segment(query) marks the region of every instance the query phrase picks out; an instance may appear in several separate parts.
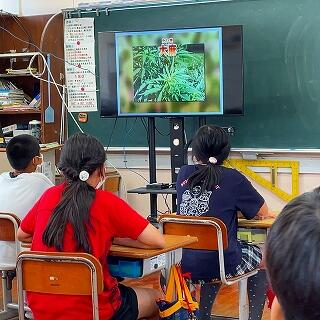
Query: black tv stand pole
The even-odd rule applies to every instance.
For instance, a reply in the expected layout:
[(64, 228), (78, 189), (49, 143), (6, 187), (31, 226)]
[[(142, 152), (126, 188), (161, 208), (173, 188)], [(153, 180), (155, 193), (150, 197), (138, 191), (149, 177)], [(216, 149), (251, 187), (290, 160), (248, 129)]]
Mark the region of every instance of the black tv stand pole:
[[(170, 119), (170, 143), (171, 165), (171, 174), (172, 182), (176, 182), (179, 169), (185, 164), (184, 147), (185, 147), (184, 126), (184, 117), (175, 117)], [(156, 152), (155, 133), (156, 129), (155, 124), (155, 117), (148, 117), (148, 134), (149, 156), (149, 169), (150, 183), (157, 183), (156, 172)], [(157, 193), (153, 192), (152, 194), (150, 191), (150, 215), (147, 219), (153, 224), (157, 223), (158, 210), (157, 209)], [(172, 195), (172, 211), (175, 212), (177, 208), (176, 203), (176, 197), (175, 193), (168, 192)]]
[[(176, 183), (177, 179), (178, 173), (181, 167), (186, 164), (185, 149), (185, 138), (184, 121), (184, 117), (175, 117), (170, 119), (170, 144), (171, 166), (171, 178), (173, 183)], [(177, 198), (175, 194), (172, 197), (172, 212), (177, 212)]]
[[(150, 183), (153, 183), (157, 182), (156, 179), (156, 155), (155, 134), (155, 117), (148, 117), (148, 134), (149, 156), (149, 175)], [(157, 223), (157, 195), (155, 194), (150, 194), (150, 215), (148, 219), (152, 224)]]
[(199, 128), (207, 124), (207, 121), (206, 116), (199, 116), (198, 122), (198, 126)]

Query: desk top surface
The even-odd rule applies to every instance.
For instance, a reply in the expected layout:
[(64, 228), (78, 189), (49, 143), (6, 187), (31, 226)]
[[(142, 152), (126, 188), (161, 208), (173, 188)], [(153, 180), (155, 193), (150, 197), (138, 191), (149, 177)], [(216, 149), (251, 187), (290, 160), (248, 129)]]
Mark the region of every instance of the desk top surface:
[(130, 193), (145, 194), (176, 194), (177, 192), (175, 188), (157, 189), (148, 188), (144, 187), (138, 187), (140, 188), (131, 189), (126, 192)]
[(109, 254), (112, 256), (118, 256), (130, 258), (137, 258), (144, 259), (153, 257), (176, 249), (181, 248), (198, 241), (196, 237), (187, 236), (169, 235), (164, 235), (166, 243), (166, 247), (163, 249), (147, 249), (128, 247), (116, 245), (112, 245)]
[(264, 229), (270, 228), (274, 222), (275, 220), (274, 218), (270, 218), (268, 219), (258, 220), (252, 219), (254, 220), (238, 219), (238, 226), (241, 227), (254, 227)]

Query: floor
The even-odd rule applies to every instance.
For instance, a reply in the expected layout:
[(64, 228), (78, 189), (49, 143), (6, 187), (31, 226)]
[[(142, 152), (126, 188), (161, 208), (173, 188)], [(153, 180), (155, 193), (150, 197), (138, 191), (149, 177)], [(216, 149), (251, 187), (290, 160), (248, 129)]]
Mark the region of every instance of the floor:
[[(238, 317), (238, 295), (237, 284), (232, 286), (226, 286), (222, 287), (218, 295), (212, 310), (212, 314), (217, 315), (228, 317)], [(159, 279), (158, 275), (152, 275), (145, 278), (143, 282), (143, 286), (153, 288), (159, 288)], [(270, 320), (270, 311), (265, 305), (265, 308), (262, 320)], [(123, 283), (133, 286), (141, 286), (141, 280), (135, 281), (131, 280)]]
[[(213, 314), (226, 316), (233, 317), (237, 317), (238, 313), (238, 306), (237, 302), (238, 300), (237, 285), (226, 287), (228, 286), (222, 287), (216, 300), (215, 304), (213, 308)], [(136, 281), (130, 280), (125, 280), (123, 284), (134, 286), (142, 286), (152, 288), (159, 288), (159, 274), (154, 274), (143, 279), (143, 284), (141, 280)], [(266, 306), (262, 320), (270, 320), (270, 311)], [(11, 320), (15, 320), (19, 318), (14, 318)], [(2, 294), (1, 295), (1, 303), (2, 301)], [(2, 287), (0, 291), (2, 293)]]

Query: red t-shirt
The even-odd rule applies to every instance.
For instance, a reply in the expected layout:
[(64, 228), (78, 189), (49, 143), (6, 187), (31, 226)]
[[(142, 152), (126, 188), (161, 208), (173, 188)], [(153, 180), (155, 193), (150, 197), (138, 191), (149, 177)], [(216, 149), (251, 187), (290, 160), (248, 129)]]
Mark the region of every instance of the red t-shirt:
[[(92, 249), (92, 253), (100, 262), (103, 268), (104, 280), (104, 291), (99, 297), (99, 305), (100, 319), (110, 319), (119, 307), (121, 302), (120, 292), (119, 292), (117, 280), (110, 276), (107, 261), (107, 257), (112, 241), (112, 237), (128, 237), (136, 240), (149, 223), (121, 199), (106, 191), (97, 190), (96, 195), (90, 210), (90, 220), (93, 228), (88, 228), (88, 234)], [(33, 312), (35, 319), (40, 320), (67, 320), (92, 319), (92, 307), (91, 296), (77, 296), (57, 295), (34, 293), (29, 292), (28, 295), (28, 303)], [(46, 191), (23, 220), (20, 226), (25, 233), (32, 234), (33, 238), (31, 250), (56, 252), (57, 250), (53, 247), (47, 247), (42, 241), (42, 236), (53, 210), (61, 199), (64, 184), (50, 188)], [(76, 248), (71, 225), (67, 225), (64, 237), (64, 252), (75, 252)]]

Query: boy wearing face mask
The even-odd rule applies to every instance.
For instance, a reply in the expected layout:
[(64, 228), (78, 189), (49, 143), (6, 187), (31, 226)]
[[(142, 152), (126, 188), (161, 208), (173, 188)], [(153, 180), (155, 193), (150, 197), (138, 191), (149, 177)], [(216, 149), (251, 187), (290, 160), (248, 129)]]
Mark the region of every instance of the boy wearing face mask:
[[(6, 148), (6, 152), (8, 160), (14, 171), (2, 173), (0, 176), (0, 212), (5, 213), (13, 213), (22, 220), (25, 216), (40, 197), (44, 191), (53, 186), (52, 182), (42, 173), (35, 172), (37, 168), (42, 162), (42, 157), (40, 153), (40, 147), (37, 139), (30, 135), (23, 134), (12, 138), (9, 142)], [(16, 260), (15, 243), (10, 244), (0, 241), (0, 257), (1, 261), (5, 260), (9, 262)]]
[(13, 213), (21, 219), (23, 218), (43, 193), (44, 191), (53, 186), (52, 182), (43, 174), (35, 171), (42, 162), (42, 156), (40, 153), (40, 147), (36, 138), (30, 135), (24, 134), (12, 138), (7, 145), (6, 152), (8, 160), (14, 171), (2, 173), (0, 176), (0, 212), (4, 212)]

